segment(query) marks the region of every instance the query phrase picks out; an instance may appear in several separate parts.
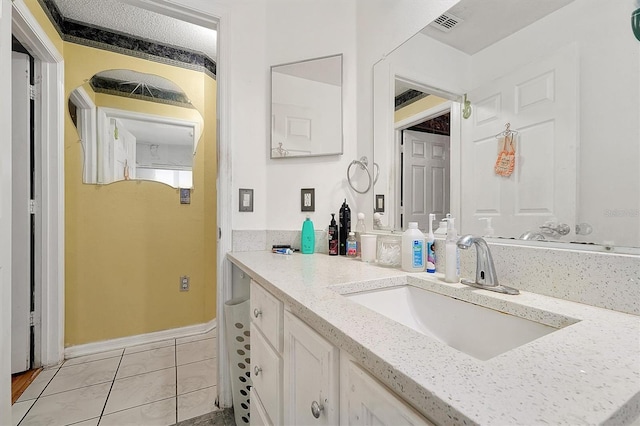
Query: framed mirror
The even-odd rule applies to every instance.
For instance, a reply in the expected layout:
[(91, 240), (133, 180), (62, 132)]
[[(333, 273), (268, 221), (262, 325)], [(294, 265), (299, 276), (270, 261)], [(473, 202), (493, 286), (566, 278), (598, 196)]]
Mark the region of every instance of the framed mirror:
[(146, 180), (160, 182), (176, 188), (193, 188), (193, 163), (197, 144), (202, 132), (203, 118), (192, 105), (184, 91), (170, 80), (161, 76), (123, 69), (105, 71), (95, 74), (88, 82), (77, 88), (70, 94), (69, 111), (82, 143), (84, 153), (83, 166), (83, 184), (106, 184), (126, 180)]
[(275, 159), (283, 158), (339, 155), (343, 154), (342, 103), (342, 54), (279, 65), (271, 66), (271, 127), (270, 158)]
[[(574, 243), (596, 249), (624, 251), (640, 247), (640, 129), (637, 124), (640, 111), (640, 46), (630, 26), (633, 2), (604, 3), (565, 0), (537, 2), (498, 0), (488, 4), (462, 0), (436, 21), (451, 19), (446, 32), (434, 21), (374, 66), (374, 156), (381, 170), (373, 195), (386, 197), (386, 208), (381, 224), (391, 229), (400, 229), (421, 215), (450, 211), (457, 219), (458, 232), (512, 239)], [(497, 175), (495, 168), (500, 152), (505, 150), (505, 141), (509, 152), (515, 151), (513, 172), (507, 176)], [(424, 135), (431, 139), (443, 132), (448, 138), (447, 144), (420, 141)], [(426, 218), (419, 227), (428, 228)], [(444, 160), (447, 166), (437, 164), (436, 160)]]

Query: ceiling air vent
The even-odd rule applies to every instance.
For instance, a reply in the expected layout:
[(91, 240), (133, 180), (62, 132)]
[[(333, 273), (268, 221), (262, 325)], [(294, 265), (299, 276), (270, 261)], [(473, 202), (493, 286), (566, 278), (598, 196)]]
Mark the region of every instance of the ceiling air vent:
[(464, 20), (455, 16), (449, 13), (444, 13), (433, 21), (430, 25), (446, 33), (449, 32), (456, 26)]

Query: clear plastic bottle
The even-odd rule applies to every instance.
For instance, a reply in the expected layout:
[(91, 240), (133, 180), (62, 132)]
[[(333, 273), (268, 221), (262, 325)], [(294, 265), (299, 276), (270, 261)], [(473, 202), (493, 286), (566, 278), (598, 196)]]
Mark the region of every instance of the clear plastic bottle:
[(353, 258), (357, 257), (357, 244), (355, 234), (354, 232), (349, 232), (349, 235), (346, 242), (346, 253), (347, 257), (353, 257)]
[(358, 213), (357, 218), (357, 222), (355, 228), (355, 234), (357, 245), (357, 257), (361, 256), (361, 235), (366, 233), (365, 217), (364, 213)]
[(423, 272), (425, 269), (425, 236), (418, 228), (417, 222), (410, 222), (408, 228), (402, 235), (402, 253), (401, 257), (402, 269), (407, 272)]
[(454, 218), (449, 218), (448, 221), (447, 233), (445, 245), (445, 282), (456, 283), (460, 281), (459, 274), (459, 250), (457, 246), (457, 233), (455, 226)]

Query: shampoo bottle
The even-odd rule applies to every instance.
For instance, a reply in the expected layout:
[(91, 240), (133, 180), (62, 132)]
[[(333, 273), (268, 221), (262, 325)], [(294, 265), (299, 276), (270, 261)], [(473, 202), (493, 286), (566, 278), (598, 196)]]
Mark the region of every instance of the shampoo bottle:
[(427, 243), (426, 254), (427, 252), (426, 272), (431, 273), (435, 273), (436, 269), (436, 262), (434, 246), (435, 241), (435, 237), (433, 231), (433, 222), (435, 219), (435, 214), (429, 214), (429, 232), (426, 239)]
[(408, 225), (408, 229), (402, 234), (401, 253), (401, 259), (402, 269), (407, 272), (423, 272), (425, 269), (425, 236), (418, 228), (417, 222), (410, 222)]
[(345, 199), (340, 209), (339, 214), (339, 255), (346, 255), (346, 241), (349, 233), (351, 229), (351, 212), (349, 207)]
[(303, 223), (301, 235), (301, 254), (313, 254), (315, 247), (315, 233), (313, 223), (308, 215)]
[(334, 256), (339, 254), (338, 226), (335, 220), (335, 212), (330, 215), (332, 216), (330, 224), (328, 230), (328, 237), (329, 255)]
[(455, 226), (454, 218), (448, 218), (447, 235), (445, 245), (445, 282), (455, 283), (459, 282), (459, 250), (457, 246), (457, 233)]

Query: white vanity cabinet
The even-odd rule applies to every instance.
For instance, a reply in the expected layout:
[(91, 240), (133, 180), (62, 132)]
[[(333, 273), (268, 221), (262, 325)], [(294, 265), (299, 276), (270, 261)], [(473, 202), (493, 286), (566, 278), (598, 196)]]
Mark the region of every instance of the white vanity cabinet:
[(251, 370), (253, 385), (251, 392), (251, 424), (260, 426), (297, 425), (432, 425), (430, 423), (360, 367), (350, 355), (339, 349), (285, 308), (283, 303), (257, 283), (252, 280), (250, 285), (251, 297)]
[(283, 405), (282, 394), (282, 331), (283, 303), (276, 298), (255, 282), (251, 280), (250, 287), (251, 345), (251, 373), (253, 385), (251, 392), (251, 425), (282, 425), (282, 409)]
[(339, 350), (320, 335), (292, 314), (284, 311), (284, 419), (286, 425), (339, 425)]
[(373, 377), (366, 372), (357, 364), (353, 358), (346, 353), (342, 351), (340, 362), (340, 381), (341, 405), (340, 425), (361, 426), (378, 425), (382, 426), (409, 425), (434, 425), (406, 404)]

